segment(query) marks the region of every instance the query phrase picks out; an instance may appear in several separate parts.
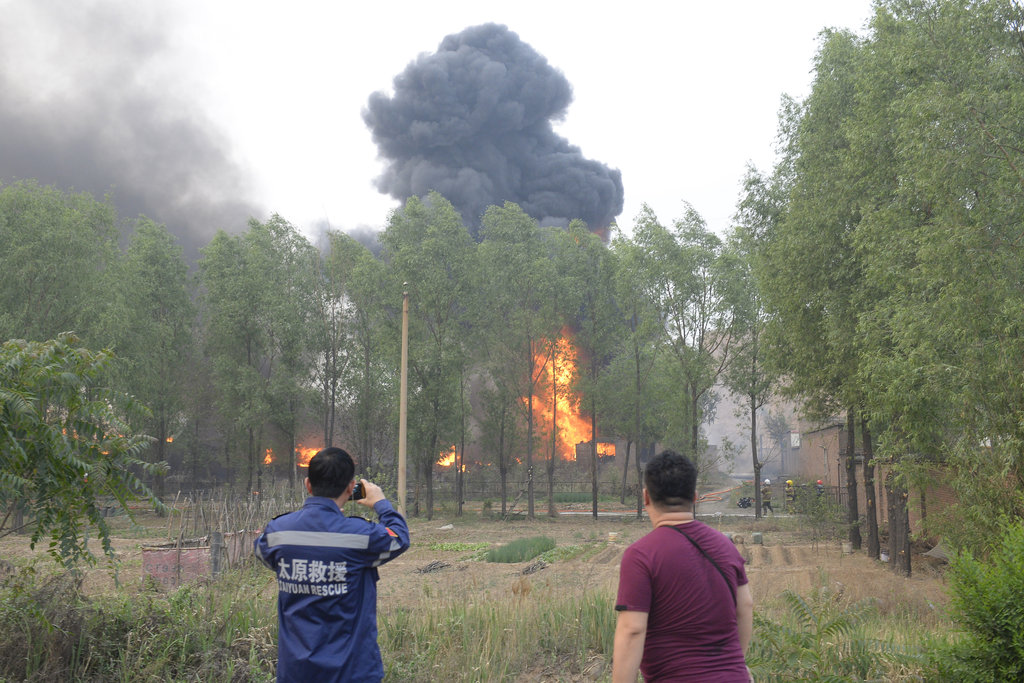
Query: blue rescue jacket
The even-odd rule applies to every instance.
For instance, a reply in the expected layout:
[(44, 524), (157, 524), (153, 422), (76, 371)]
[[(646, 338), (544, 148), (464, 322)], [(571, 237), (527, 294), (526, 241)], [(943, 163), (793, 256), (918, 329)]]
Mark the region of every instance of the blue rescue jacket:
[(408, 527), (404, 519), (387, 500), (378, 501), (373, 507), (381, 523), (373, 523), (358, 517), (346, 517), (331, 498), (313, 496), (306, 499), (302, 509), (276, 517), (270, 521), (254, 544), (256, 557), (277, 573), (279, 632), (277, 681), (310, 681), (361, 682), (383, 679), (383, 665), (377, 641), (376, 598), (377, 567), (405, 551), (410, 543)]

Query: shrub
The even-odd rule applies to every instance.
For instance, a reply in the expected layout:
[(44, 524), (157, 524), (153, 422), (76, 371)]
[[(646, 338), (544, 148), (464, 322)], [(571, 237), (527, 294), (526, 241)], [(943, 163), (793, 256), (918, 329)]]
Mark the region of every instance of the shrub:
[(921, 659), (921, 655), (908, 652), (895, 644), (867, 637), (865, 620), (873, 611), (873, 605), (867, 601), (845, 606), (841, 604), (838, 596), (826, 586), (821, 586), (807, 599), (791, 591), (785, 591), (782, 597), (789, 609), (785, 617), (776, 623), (755, 612), (755, 631), (747, 659), (756, 680), (777, 681), (806, 680), (849, 681), (880, 680), (899, 680), (892, 675), (893, 671)]
[(533, 558), (547, 551), (554, 549), (555, 543), (552, 538), (544, 536), (518, 539), (510, 543), (491, 550), (486, 554), (485, 558), (488, 562), (509, 563), (522, 562)]
[(954, 619), (964, 631), (963, 637), (939, 649), (936, 654), (937, 666), (944, 680), (973, 681), (997, 681), (1024, 680), (1024, 524), (1004, 522), (1002, 541), (996, 545), (987, 560), (976, 558), (967, 550), (952, 557), (950, 569), (951, 613)]
[(72, 572), (51, 573), (38, 571), (32, 566), (22, 569), (0, 583), (0, 662), (0, 681), (15, 680), (165, 681), (176, 680), (230, 681), (234, 680), (265, 681), (273, 680), (276, 657), (275, 601), (259, 597), (267, 581), (263, 568), (251, 565), (204, 583), (188, 584), (168, 594), (108, 595), (90, 598), (82, 594), (80, 576)]

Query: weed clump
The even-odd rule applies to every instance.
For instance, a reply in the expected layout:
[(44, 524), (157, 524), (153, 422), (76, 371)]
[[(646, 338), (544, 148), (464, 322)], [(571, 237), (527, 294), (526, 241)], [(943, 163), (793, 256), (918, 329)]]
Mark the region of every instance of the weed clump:
[(875, 612), (874, 602), (869, 600), (845, 605), (841, 595), (822, 585), (805, 598), (792, 591), (786, 590), (780, 595), (788, 610), (777, 622), (755, 611), (754, 618), (755, 634), (746, 659), (756, 679), (773, 681), (794, 680), (860, 681), (871, 680), (920, 680), (916, 677), (902, 678), (893, 672), (920, 669), (924, 660), (924, 653), (918, 649), (905, 647), (893, 641), (875, 638), (869, 623)]
[(276, 659), (275, 601), (258, 597), (266, 581), (261, 568), (251, 565), (206, 582), (185, 585), (167, 594), (150, 593), (88, 597), (82, 593), (80, 577), (72, 572), (41, 572), (31, 565), (0, 581), (0, 642), (6, 644), (0, 654), (0, 680), (149, 680), (260, 681), (273, 679)]
[(555, 548), (555, 542), (552, 538), (545, 536), (539, 536), (514, 540), (508, 544), (489, 550), (485, 557), (486, 561), (498, 563), (515, 563), (529, 560), (543, 553)]

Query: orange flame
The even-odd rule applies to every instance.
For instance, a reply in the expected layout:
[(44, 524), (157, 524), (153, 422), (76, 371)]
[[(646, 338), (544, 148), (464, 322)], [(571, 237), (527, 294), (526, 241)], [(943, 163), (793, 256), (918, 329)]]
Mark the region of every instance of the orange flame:
[(614, 457), (616, 453), (615, 445), (612, 443), (600, 443), (600, 441), (597, 445), (597, 452), (600, 457)]
[(454, 445), (451, 448), (441, 453), (437, 464), (443, 467), (450, 467), (454, 465), (456, 458), (456, 449)]
[(555, 411), (552, 402), (552, 388), (557, 392), (557, 454), (565, 461), (576, 461), (575, 444), (590, 441), (590, 424), (578, 411), (575, 398), (572, 394), (571, 386), (576, 374), (577, 351), (569, 336), (568, 330), (564, 330), (552, 347), (554, 364), (550, 356), (542, 352), (534, 354), (534, 373), (542, 378), (539, 385), (544, 387), (541, 393), (534, 397), (533, 411), (536, 424), (549, 435)]
[(311, 448), (305, 448), (300, 442), (295, 449), (296, 457), (296, 464), (300, 467), (309, 467), (309, 462), (312, 458), (320, 449), (315, 447)]
[(173, 443), (174, 439), (174, 437), (173, 436), (170, 436), (166, 437), (166, 442), (169, 443)]
[(271, 448), (267, 448), (265, 452), (265, 456), (263, 462), (264, 465), (271, 465), (273, 462), (273, 453)]

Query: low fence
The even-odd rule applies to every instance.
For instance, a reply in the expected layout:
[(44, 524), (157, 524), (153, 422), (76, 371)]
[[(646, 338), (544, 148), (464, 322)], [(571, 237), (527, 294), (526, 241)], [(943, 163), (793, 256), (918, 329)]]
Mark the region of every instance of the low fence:
[[(262, 495), (242, 494), (221, 490), (180, 492), (163, 500), (171, 512), (167, 517), (167, 538), (176, 540), (142, 547), (144, 573), (166, 588), (174, 588), (193, 580), (213, 576), (253, 555), (253, 543), (264, 523), (277, 514), (300, 506), (303, 497), (284, 485), (267, 489)], [(223, 533), (222, 529), (242, 529)]]
[[(463, 500), (501, 500), (501, 482), (467, 482), (463, 488)], [(555, 495), (564, 494), (592, 494), (592, 481), (555, 481), (553, 488)], [(455, 499), (455, 483), (450, 481), (435, 481), (433, 487), (435, 500)], [(619, 496), (621, 492), (621, 484), (610, 482), (599, 482), (598, 489), (599, 496)], [(506, 484), (506, 494), (510, 499), (515, 498), (518, 493), (527, 489), (527, 481), (510, 481)], [(547, 496), (548, 484), (546, 477), (534, 478), (534, 496)], [(627, 485), (627, 499), (632, 495), (635, 499), (636, 491), (635, 485)], [(409, 496), (415, 495), (414, 488), (410, 485)]]
[(199, 578), (215, 576), (224, 570), (251, 556), (258, 531), (239, 531), (226, 533), (214, 532), (205, 537), (196, 539), (184, 539), (174, 542), (142, 547), (144, 573), (164, 587), (170, 589)]

